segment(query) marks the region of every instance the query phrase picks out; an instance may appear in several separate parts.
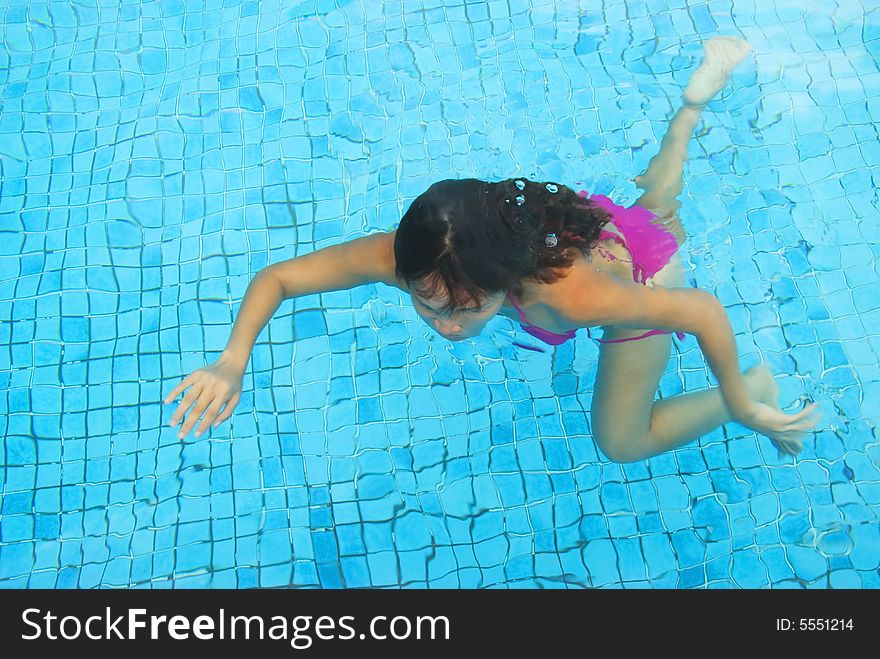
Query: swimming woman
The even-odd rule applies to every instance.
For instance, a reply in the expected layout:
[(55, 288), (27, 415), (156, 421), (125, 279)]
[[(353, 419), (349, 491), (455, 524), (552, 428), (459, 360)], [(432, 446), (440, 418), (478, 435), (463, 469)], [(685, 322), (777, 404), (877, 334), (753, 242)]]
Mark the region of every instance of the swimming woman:
[[(733, 332), (724, 307), (713, 294), (685, 286), (683, 261), (679, 249), (686, 237), (677, 213), (688, 143), (706, 104), (724, 87), (733, 68), (752, 51), (744, 40), (719, 36), (704, 43), (704, 59), (691, 77), (659, 151), (635, 182), (644, 193), (629, 209), (618, 206), (606, 197), (516, 178), (492, 184), (474, 179), (440, 181), (414, 200), (395, 231), (372, 234), (268, 266), (250, 282), (226, 348), (215, 362), (190, 374), (164, 400), (168, 404), (188, 388), (168, 424), (174, 427), (186, 416), (178, 437), (184, 438), (200, 419), (196, 437), (231, 416), (240, 399), (243, 375), (257, 336), (284, 299), (380, 282), (410, 293), (416, 312), (442, 336), (454, 342), (477, 335), (497, 313), (521, 323), (524, 330), (545, 343), (557, 345), (572, 338), (579, 328), (603, 327), (591, 413), (594, 440), (608, 459), (619, 462), (639, 461), (688, 443), (732, 419), (768, 437), (780, 454), (798, 455), (804, 437), (820, 420), (816, 402), (791, 415), (781, 411), (775, 377), (763, 363), (740, 373)], [(672, 333), (694, 335), (719, 386), (655, 401), (658, 384), (669, 360)]]

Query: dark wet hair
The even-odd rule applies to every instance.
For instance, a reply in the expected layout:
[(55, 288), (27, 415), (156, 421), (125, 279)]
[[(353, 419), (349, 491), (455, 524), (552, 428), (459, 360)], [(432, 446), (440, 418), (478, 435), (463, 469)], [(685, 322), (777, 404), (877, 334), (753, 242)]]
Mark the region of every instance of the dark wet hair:
[[(446, 180), (436, 182), (414, 200), (399, 223), (394, 242), (397, 276), (422, 297), (431, 298), (444, 291), (449, 295), (443, 310), (457, 310), (481, 303), (489, 294), (510, 290), (520, 296), (523, 291), (522, 282), (527, 279), (549, 283), (561, 278), (580, 253), (586, 254), (596, 245), (602, 226), (611, 219), (607, 212), (563, 184), (534, 182), (523, 177), (492, 183), (476, 179)], [(544, 245), (547, 233), (555, 233), (559, 243), (552, 247)]]

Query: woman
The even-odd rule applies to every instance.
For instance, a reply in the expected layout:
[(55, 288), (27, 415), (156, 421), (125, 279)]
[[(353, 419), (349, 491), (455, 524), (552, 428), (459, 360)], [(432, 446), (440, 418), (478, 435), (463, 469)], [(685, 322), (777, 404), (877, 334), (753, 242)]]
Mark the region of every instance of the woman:
[[(684, 271), (679, 247), (687, 239), (677, 215), (687, 146), (704, 106), (725, 86), (731, 70), (752, 50), (745, 41), (720, 36), (704, 43), (705, 57), (684, 91), (684, 104), (674, 116), (657, 155), (635, 183), (645, 192), (631, 208), (556, 184), (541, 184), (518, 178), (493, 184), (473, 179), (436, 182), (412, 203), (396, 231), (367, 236), (266, 267), (250, 283), (227, 347), (216, 362), (189, 375), (168, 394), (166, 404), (189, 387), (168, 425), (174, 426), (186, 415), (179, 437), (183, 437), (201, 420), (196, 435), (230, 417), (240, 399), (242, 378), (255, 339), (283, 299), (381, 281), (410, 293), (417, 313), (440, 334), (453, 342), (477, 335), (496, 313), (521, 322), (524, 330), (553, 346), (571, 339), (578, 328), (604, 327), (591, 414), (595, 441), (608, 459), (622, 463), (642, 460), (687, 443), (732, 419), (770, 438), (781, 454), (798, 455), (804, 436), (819, 420), (816, 402), (791, 415), (781, 412), (774, 376), (762, 363), (740, 374), (734, 338), (724, 307), (708, 292), (684, 287)], [(669, 358), (672, 332), (694, 334), (720, 386), (656, 401), (654, 397)]]

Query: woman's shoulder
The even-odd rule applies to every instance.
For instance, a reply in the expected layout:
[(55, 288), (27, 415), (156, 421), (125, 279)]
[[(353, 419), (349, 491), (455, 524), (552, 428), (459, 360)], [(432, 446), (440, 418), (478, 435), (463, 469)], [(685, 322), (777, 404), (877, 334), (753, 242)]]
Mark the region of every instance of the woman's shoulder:
[(405, 281), (397, 277), (396, 272), (396, 260), (394, 252), (394, 241), (396, 230), (395, 231), (373, 234), (381, 265), (382, 263), (379, 281), (387, 285), (396, 287), (406, 292), (410, 292), (408, 287)]
[[(606, 309), (608, 292), (608, 277), (615, 277), (595, 267), (586, 256), (580, 256), (573, 261), (570, 267), (563, 271), (563, 276), (551, 283), (537, 282), (525, 285), (523, 295), (524, 304), (530, 304), (540, 307), (553, 317), (556, 325), (568, 329), (596, 325), (603, 314), (600, 310)], [(595, 322), (591, 322), (589, 308), (596, 308)]]

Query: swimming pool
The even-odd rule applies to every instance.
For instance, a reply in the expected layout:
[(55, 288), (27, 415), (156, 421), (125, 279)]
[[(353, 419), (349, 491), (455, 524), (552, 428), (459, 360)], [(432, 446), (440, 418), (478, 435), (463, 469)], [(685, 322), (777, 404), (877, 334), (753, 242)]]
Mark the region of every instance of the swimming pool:
[[(880, 173), (880, 11), (867, 1), (701, 1), (391, 0), (135, 2), (0, 1), (0, 375), (3, 446), (0, 488), (0, 587), (417, 587), (567, 588), (880, 587), (880, 442), (880, 333), (880, 228), (876, 179)], [(431, 333), (398, 291), (379, 285), (285, 301), (256, 344), (235, 415), (202, 438), (178, 441), (162, 399), (180, 379), (222, 351), (247, 283), (264, 265), (394, 225), (411, 200), (435, 180), (466, 177), (553, 180), (632, 202), (637, 194), (631, 179), (650, 159), (705, 37), (738, 34), (752, 42), (756, 58), (709, 107), (692, 147), (682, 198), (690, 282), (717, 294), (730, 314), (744, 366), (764, 358), (781, 377), (783, 409), (793, 410), (807, 397), (821, 401), (824, 419), (796, 462), (779, 460), (768, 440), (732, 423), (679, 450), (636, 464), (613, 464), (596, 452), (588, 418), (598, 348), (584, 336), (543, 354), (511, 345), (529, 338), (500, 316), (479, 339), (452, 344)], [(710, 375), (693, 336), (676, 345), (660, 389), (663, 397), (708, 386)]]

